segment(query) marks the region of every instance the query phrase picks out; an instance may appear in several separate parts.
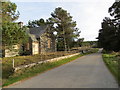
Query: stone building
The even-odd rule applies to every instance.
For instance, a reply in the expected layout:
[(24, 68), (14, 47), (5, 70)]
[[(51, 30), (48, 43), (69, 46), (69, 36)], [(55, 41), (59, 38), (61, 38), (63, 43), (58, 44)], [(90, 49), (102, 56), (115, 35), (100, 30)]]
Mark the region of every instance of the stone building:
[(29, 36), (29, 42), (25, 45), (23, 46), (24, 50), (26, 50), (30, 52), (30, 54), (34, 55), (35, 54), (39, 54), (49, 52), (54, 52), (55, 50), (55, 38), (52, 38), (48, 37), (46, 31), (48, 27), (47, 25), (43, 25), (45, 26), (36, 27), (28, 29), (27, 32)]
[[(1, 52), (0, 57), (9, 57), (18, 56), (19, 54), (19, 50), (21, 46), (19, 44), (15, 44), (17, 45), (14, 45), (9, 48), (7, 47), (9, 46), (0, 45), (0, 47), (3, 47), (1, 48), (0, 49), (0, 54)], [(20, 25), (21, 29), (23, 26), (23, 22), (15, 22), (19, 25)], [(8, 39), (9, 39), (9, 38), (8, 37)]]
[[(43, 53), (50, 52), (54, 52), (55, 50), (55, 38), (51, 38), (47, 36), (46, 30), (48, 29), (48, 26), (46, 25), (38, 27), (30, 28), (27, 30), (26, 30), (29, 36), (29, 40), (26, 44), (22, 45), (13, 45), (12, 49), (11, 50), (7, 49), (3, 49), (5, 50), (1, 53), (3, 53), (3, 57), (11, 57), (20, 55), (20, 51), (25, 52), (27, 52), (27, 55), (41, 54)], [(23, 25), (23, 23), (21, 22), (17, 23)], [(24, 52), (22, 55), (26, 55)]]

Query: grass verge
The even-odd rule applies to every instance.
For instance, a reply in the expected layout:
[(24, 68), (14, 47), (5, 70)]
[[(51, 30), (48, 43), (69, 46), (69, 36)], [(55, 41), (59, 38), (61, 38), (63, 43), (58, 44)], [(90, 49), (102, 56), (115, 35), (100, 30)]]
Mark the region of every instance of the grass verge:
[(115, 54), (103, 54), (102, 56), (105, 63), (108, 68), (115, 77), (118, 82), (119, 86), (120, 84), (120, 72), (119, 74), (120, 70), (120, 65), (119, 67), (120, 63), (120, 57)]
[(67, 63), (76, 59), (84, 55), (78, 55), (68, 58), (64, 59), (54, 62), (49, 63), (45, 63), (38, 65), (35, 66), (30, 68), (20, 70), (16, 73), (15, 73), (7, 79), (3, 81), (3, 87), (6, 86), (7, 86), (21, 80), (31, 77), (46, 71), (53, 68), (61, 65)]

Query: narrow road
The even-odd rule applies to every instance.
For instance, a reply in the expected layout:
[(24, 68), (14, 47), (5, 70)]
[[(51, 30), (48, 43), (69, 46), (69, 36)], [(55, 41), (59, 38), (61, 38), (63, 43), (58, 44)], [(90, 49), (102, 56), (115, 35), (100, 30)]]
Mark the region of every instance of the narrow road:
[(8, 87), (11, 88), (118, 88), (118, 83), (117, 85), (116, 81), (105, 65), (102, 59), (101, 53), (95, 53), (93, 54), (87, 55), (79, 58), (76, 60), (61, 66), (54, 69), (48, 71), (32, 78), (25, 81), (23, 81), (14, 85)]

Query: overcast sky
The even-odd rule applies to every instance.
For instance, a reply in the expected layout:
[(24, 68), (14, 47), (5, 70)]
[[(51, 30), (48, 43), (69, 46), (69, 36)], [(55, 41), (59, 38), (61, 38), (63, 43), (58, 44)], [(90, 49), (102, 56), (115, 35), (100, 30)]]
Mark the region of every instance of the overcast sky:
[(19, 17), (18, 21), (20, 21), (24, 22), (25, 26), (27, 24), (29, 20), (36, 20), (42, 18), (46, 19), (50, 17), (51, 17), (51, 12), (53, 12), (57, 7), (61, 7), (69, 12), (72, 17), (73, 15), (73, 20), (77, 22), (77, 28), (81, 31), (80, 38), (84, 38), (86, 42), (87, 41), (96, 40), (95, 38), (98, 36), (98, 32), (101, 27), (101, 23), (105, 16), (106, 17), (110, 17), (108, 12), (108, 8), (113, 4), (115, 0), (10, 0), (13, 2), (17, 4), (17, 9), (20, 13), (20, 17)]

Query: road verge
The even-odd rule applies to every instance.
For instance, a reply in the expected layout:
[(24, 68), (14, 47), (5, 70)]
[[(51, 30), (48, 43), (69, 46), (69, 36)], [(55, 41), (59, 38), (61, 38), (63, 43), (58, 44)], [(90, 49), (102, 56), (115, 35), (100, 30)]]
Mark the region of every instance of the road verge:
[(110, 71), (115, 77), (119, 85), (120, 85), (120, 72), (119, 74), (120, 70), (120, 65), (119, 67), (120, 62), (120, 58), (119, 54), (114, 53), (110, 53), (108, 54), (104, 54), (102, 55), (103, 59), (103, 60)]

